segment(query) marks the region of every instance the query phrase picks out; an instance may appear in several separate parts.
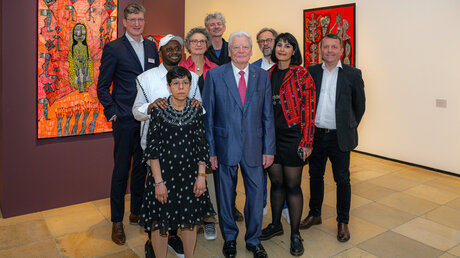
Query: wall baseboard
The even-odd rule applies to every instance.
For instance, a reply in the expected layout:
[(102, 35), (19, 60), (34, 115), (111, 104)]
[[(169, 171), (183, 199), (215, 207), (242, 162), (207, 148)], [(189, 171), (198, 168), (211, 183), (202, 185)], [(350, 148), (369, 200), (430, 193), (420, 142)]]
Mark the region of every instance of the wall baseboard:
[(452, 172), (434, 168), (421, 165), (404, 161), (399, 160), (382, 156), (374, 154), (356, 150), (353, 150), (353, 153), (354, 152), (366, 155), (383, 159), (395, 162), (412, 166), (429, 170), (436, 172), (453, 176), (460, 177), (460, 174), (459, 174)]

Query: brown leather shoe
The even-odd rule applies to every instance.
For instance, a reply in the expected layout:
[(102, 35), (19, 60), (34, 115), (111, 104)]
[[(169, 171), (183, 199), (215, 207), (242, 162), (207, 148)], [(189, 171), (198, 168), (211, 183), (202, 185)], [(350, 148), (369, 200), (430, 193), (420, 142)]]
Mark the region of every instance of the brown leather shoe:
[(129, 217), (129, 223), (132, 225), (137, 225), (139, 223), (140, 215), (135, 215), (131, 213)]
[(300, 225), (300, 229), (307, 229), (314, 225), (317, 225), (322, 224), (322, 220), (320, 216), (308, 216), (303, 220), (301, 221)]
[(112, 228), (112, 240), (115, 244), (120, 245), (124, 245), (126, 240), (123, 224), (122, 222), (114, 222)]
[(337, 238), (339, 242), (347, 242), (350, 238), (350, 233), (348, 227), (348, 225), (342, 222), (338, 222), (338, 233)]

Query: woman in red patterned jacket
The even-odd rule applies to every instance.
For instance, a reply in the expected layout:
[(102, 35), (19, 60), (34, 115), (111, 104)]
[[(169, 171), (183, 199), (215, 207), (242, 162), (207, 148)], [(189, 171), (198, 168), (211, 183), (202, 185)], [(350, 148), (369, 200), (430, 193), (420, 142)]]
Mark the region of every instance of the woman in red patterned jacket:
[(268, 170), (269, 177), (271, 182), (270, 196), (272, 213), (272, 223), (262, 230), (260, 240), (267, 240), (273, 237), (284, 233), (280, 219), (283, 205), (286, 199), (288, 205), (291, 225), (291, 246), (290, 251), (292, 255), (299, 256), (303, 254), (304, 250), (299, 231), (299, 227), (303, 206), (303, 198), (302, 191), (300, 186), (303, 166), (305, 165), (307, 157), (311, 154), (314, 130), (314, 122), (316, 94), (314, 82), (307, 69), (301, 66), (302, 59), (297, 41), (291, 33), (282, 33), (275, 40), (275, 48), (271, 57), (276, 64), (269, 70), (271, 78), (276, 134), (276, 152), (274, 164)]

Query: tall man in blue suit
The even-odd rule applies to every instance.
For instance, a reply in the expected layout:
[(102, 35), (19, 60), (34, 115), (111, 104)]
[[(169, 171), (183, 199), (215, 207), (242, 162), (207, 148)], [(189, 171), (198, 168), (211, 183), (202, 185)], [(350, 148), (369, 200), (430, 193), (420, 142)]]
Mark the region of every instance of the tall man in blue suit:
[(236, 240), (238, 233), (238, 228), (232, 214), (232, 205), (239, 165), (242, 173), (246, 194), (246, 202), (244, 210), (246, 226), (246, 248), (254, 253), (254, 257), (268, 257), (259, 239), (261, 232), (263, 205), (263, 169), (269, 167), (273, 162), (275, 151), (275, 138), (271, 88), (269, 74), (261, 68), (248, 63), (252, 53), (252, 40), (249, 34), (241, 30), (232, 34), (229, 39), (229, 54), (231, 62), (210, 70), (206, 77), (202, 99), (206, 112), (204, 123), (206, 131), (206, 136), (209, 143), (212, 169), (216, 170), (214, 177), (218, 204), (220, 228), (225, 241), (223, 251), (224, 257), (236, 257)]
[[(103, 50), (97, 89), (98, 98), (104, 107), (104, 113), (108, 121), (112, 121), (114, 144), (114, 167), (112, 177), (110, 198), (111, 208), (111, 219), (113, 223), (112, 232), (112, 241), (119, 245), (123, 245), (126, 240), (123, 226), (124, 200), (132, 160), (131, 183), (130, 187), (131, 195), (131, 213), (128, 221), (132, 224), (138, 223), (146, 174), (146, 170), (142, 163), (142, 157), (143, 153), (140, 144), (140, 122), (134, 119), (132, 112), (132, 107), (137, 93), (136, 84), (136, 77), (143, 72), (159, 65), (159, 60), (156, 45), (152, 41), (143, 39), (142, 34), (144, 27), (145, 8), (138, 4), (130, 4), (125, 8), (123, 22), (126, 32), (124, 36), (107, 44)], [(113, 89), (110, 94), (110, 87), (113, 82)]]

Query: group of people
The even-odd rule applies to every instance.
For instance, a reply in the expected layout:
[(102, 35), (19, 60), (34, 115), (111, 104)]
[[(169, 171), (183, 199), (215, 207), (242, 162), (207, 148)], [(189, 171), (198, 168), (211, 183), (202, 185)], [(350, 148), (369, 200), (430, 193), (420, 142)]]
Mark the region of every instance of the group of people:
[[(227, 42), (221, 37), (226, 30), (225, 19), (221, 13), (209, 14), (205, 19), (205, 28), (198, 27), (190, 30), (184, 41), (181, 37), (169, 34), (161, 39), (158, 46), (142, 37), (145, 20), (145, 8), (138, 4), (130, 4), (125, 8), (123, 22), (126, 32), (124, 36), (106, 45), (103, 51), (97, 91), (107, 119), (113, 123), (114, 149), (114, 164), (110, 198), (113, 242), (122, 246), (126, 240), (123, 223), (125, 193), (130, 172), (131, 205), (129, 223), (142, 225), (150, 236), (146, 246), (146, 256), (166, 257), (168, 245), (181, 257), (193, 257), (198, 228), (203, 225), (205, 238), (211, 240), (217, 237), (214, 217), (217, 211), (220, 229), (224, 242), (222, 252), (225, 257), (237, 257), (236, 241), (239, 231), (236, 221), (246, 220), (246, 249), (256, 257), (268, 257), (261, 242), (284, 233), (281, 221), (283, 210), (287, 209), (291, 230), (290, 254), (297, 257), (304, 253), (303, 240), (299, 231), (321, 223), (321, 209), (324, 192), (324, 175), (327, 158), (331, 160), (334, 179), (337, 185), (337, 239), (343, 243), (351, 238), (348, 226), (351, 194), (349, 165), (350, 151), (357, 146), (357, 129), (365, 109), (364, 85), (360, 70), (340, 63), (344, 48), (338, 35), (328, 34), (322, 39), (320, 49), (323, 63), (306, 68), (301, 66), (302, 60), (299, 44), (291, 33), (278, 33), (270, 28), (264, 28), (257, 35), (257, 43), (264, 57), (252, 64), (248, 63), (252, 54), (252, 37), (245, 31), (232, 32)], [(303, 194), (300, 186), (303, 168), (309, 162), (310, 186), (309, 216), (302, 220)], [(238, 169), (242, 175), (246, 199), (243, 216), (235, 206)], [(267, 197), (267, 173), (271, 183), (270, 198), (272, 222), (262, 229), (262, 220)], [(186, 60), (182, 60), (184, 46), (190, 55)]]

